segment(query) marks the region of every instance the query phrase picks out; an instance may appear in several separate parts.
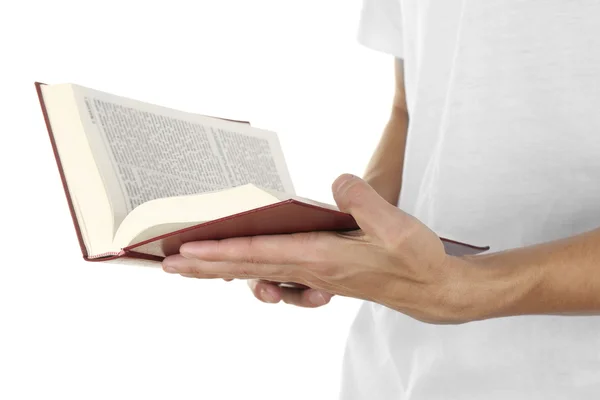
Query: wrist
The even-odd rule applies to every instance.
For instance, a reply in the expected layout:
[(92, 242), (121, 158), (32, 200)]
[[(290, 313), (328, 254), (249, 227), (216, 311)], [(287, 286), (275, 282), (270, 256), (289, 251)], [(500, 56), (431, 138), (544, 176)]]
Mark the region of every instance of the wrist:
[(522, 314), (520, 306), (535, 290), (541, 280), (539, 272), (530, 267), (519, 265), (512, 260), (499, 254), (456, 257), (450, 256), (450, 264), (456, 266), (462, 270), (464, 300), (458, 303), (462, 312), (461, 319), (467, 322), (518, 315)]

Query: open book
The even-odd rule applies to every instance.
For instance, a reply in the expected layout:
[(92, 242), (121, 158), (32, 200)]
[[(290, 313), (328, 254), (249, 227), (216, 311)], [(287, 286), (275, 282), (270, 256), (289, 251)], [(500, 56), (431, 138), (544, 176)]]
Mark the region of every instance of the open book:
[[(339, 211), (336, 207), (296, 196), (277, 136), (274, 132), (255, 128), (248, 123), (188, 113), (106, 93), (72, 84), (49, 85), (36, 83), (36, 88), (83, 256), (87, 261), (100, 261), (124, 257), (140, 258), (157, 261), (177, 252), (182, 243), (189, 241), (215, 239), (243, 236), (315, 231), (319, 230), (340, 231), (358, 228), (352, 216)], [(443, 239), (452, 252), (477, 253), (488, 249)]]

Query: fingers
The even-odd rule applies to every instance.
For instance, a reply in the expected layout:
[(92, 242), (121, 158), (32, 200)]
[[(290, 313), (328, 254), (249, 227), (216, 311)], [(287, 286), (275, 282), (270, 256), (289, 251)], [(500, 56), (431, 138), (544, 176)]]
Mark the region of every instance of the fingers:
[(192, 258), (187, 258), (178, 254), (167, 257), (163, 260), (162, 265), (165, 272), (183, 275), (192, 275), (200, 279), (211, 279), (215, 278), (230, 279), (254, 279), (263, 278), (271, 281), (282, 282), (304, 280), (301, 276), (306, 274), (301, 269), (293, 266), (283, 265), (239, 263), (229, 262), (224, 261), (220, 262), (209, 262)]
[(281, 301), (281, 288), (278, 287), (277, 283), (261, 280), (248, 280), (248, 284), (254, 295), (258, 299), (264, 302), (273, 304), (277, 303)]
[(369, 235), (381, 238), (385, 237), (390, 231), (401, 226), (404, 214), (396, 207), (391, 204), (384, 199), (368, 184), (363, 180), (353, 175), (345, 174), (338, 177), (332, 186), (332, 191), (336, 202), (341, 211), (349, 213), (353, 216), (362, 230)]
[(332, 295), (328, 293), (313, 289), (303, 289), (284, 287), (279, 287), (276, 283), (262, 280), (249, 280), (248, 284), (256, 298), (264, 302), (273, 304), (282, 301), (287, 304), (293, 305), (306, 308), (314, 308), (322, 306), (330, 302)]
[(225, 261), (234, 263), (257, 264), (278, 264), (282, 265), (303, 264), (318, 261), (319, 257), (335, 238), (334, 234), (327, 232), (311, 232), (305, 233), (234, 238), (214, 241), (202, 241), (185, 243), (180, 248), (180, 254), (186, 258), (217, 262)]
[(300, 307), (309, 308), (314, 308), (323, 306), (329, 303), (333, 295), (325, 292), (314, 289), (304, 289), (282, 288), (281, 291), (282, 300), (286, 303)]

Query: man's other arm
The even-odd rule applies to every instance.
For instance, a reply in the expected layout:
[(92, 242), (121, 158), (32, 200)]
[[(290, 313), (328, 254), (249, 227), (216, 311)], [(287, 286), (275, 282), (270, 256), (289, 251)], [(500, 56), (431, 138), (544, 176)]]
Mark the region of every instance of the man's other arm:
[(398, 201), (401, 188), (405, 149), (409, 120), (404, 81), (404, 67), (402, 59), (395, 59), (395, 91), (393, 104), (389, 118), (379, 142), (372, 156), (364, 174), (364, 180), (370, 184), (385, 200), (395, 205)]

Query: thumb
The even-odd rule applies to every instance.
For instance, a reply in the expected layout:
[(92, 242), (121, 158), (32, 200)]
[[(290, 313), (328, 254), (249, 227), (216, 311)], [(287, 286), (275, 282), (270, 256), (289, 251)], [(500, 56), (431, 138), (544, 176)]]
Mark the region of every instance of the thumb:
[(352, 215), (360, 227), (365, 233), (381, 238), (385, 238), (391, 231), (399, 229), (403, 219), (401, 211), (384, 199), (367, 183), (363, 180), (353, 175), (348, 174), (344, 174), (336, 179), (332, 186), (333, 195), (340, 211), (348, 213)]

